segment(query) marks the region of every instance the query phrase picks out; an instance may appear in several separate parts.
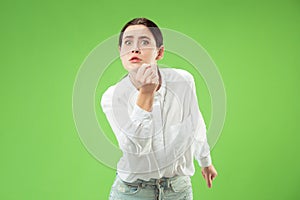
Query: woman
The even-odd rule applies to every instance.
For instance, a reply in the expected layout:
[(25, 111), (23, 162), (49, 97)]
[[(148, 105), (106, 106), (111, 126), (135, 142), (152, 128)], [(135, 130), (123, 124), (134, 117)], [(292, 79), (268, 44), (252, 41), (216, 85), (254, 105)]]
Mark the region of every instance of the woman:
[(145, 18), (135, 18), (127, 23), (122, 29), (119, 38), (119, 48), (121, 61), (128, 74), (121, 81), (107, 89), (102, 96), (101, 105), (104, 112), (117, 139), (123, 155), (118, 164), (116, 177), (110, 193), (110, 199), (145, 199), (149, 200), (158, 199), (168, 199), (172, 200), (183, 199), (193, 199), (192, 188), (190, 177), (195, 173), (193, 162), (194, 157), (202, 168), (202, 174), (207, 183), (208, 187), (212, 187), (212, 180), (218, 175), (212, 164), (209, 147), (206, 137), (206, 127), (198, 106), (193, 76), (185, 70), (170, 68), (158, 68), (157, 61), (163, 58), (164, 51), (163, 38), (160, 30), (155, 23)]

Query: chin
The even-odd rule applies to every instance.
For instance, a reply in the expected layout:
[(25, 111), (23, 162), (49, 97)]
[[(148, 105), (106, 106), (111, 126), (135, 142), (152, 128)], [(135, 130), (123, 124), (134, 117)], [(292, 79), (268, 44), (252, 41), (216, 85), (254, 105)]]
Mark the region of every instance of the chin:
[(124, 67), (128, 72), (135, 71), (137, 71), (140, 66), (141, 65), (137, 66), (129, 66), (131, 67), (128, 66)]
[(138, 69), (143, 63), (130, 63), (126, 65), (124, 65), (124, 68), (128, 71), (137, 71)]

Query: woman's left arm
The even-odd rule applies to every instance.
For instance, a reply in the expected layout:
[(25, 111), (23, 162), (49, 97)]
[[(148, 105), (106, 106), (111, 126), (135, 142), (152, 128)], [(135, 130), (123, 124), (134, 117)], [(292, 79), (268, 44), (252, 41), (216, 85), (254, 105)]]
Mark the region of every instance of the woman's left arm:
[(190, 85), (191, 89), (190, 93), (191, 101), (190, 100), (191, 104), (190, 110), (192, 118), (192, 122), (194, 129), (195, 139), (194, 143), (195, 157), (199, 164), (202, 168), (202, 173), (203, 177), (206, 181), (208, 187), (211, 188), (213, 179), (217, 176), (217, 172), (212, 164), (212, 161), (210, 153), (210, 148), (208, 142), (207, 143), (206, 126), (204, 120), (199, 108), (198, 103), (196, 92), (195, 83), (192, 75), (190, 75), (191, 83)]

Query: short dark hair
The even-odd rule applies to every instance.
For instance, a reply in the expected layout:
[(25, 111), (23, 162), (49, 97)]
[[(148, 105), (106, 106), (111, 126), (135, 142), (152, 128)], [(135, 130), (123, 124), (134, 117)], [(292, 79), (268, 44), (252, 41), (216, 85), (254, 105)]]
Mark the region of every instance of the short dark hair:
[(123, 34), (128, 26), (135, 25), (142, 25), (146, 26), (150, 30), (154, 37), (156, 42), (156, 47), (158, 48), (162, 46), (163, 44), (163, 39), (162, 34), (160, 30), (156, 24), (152, 21), (146, 18), (135, 18), (133, 19), (124, 25), (124, 26), (121, 30), (119, 37), (119, 46), (120, 48), (122, 44), (122, 40)]

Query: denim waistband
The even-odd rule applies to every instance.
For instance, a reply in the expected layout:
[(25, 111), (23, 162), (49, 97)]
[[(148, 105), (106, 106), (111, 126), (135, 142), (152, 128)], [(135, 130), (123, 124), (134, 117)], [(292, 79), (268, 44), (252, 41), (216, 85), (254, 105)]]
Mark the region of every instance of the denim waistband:
[(132, 186), (143, 186), (141, 187), (150, 186), (158, 186), (166, 188), (169, 188), (172, 182), (179, 178), (183, 177), (177, 175), (173, 177), (163, 177), (158, 179), (150, 178), (152, 179), (145, 181), (147, 180), (137, 179), (136, 181), (132, 182), (128, 182), (122, 181), (124, 184)]

